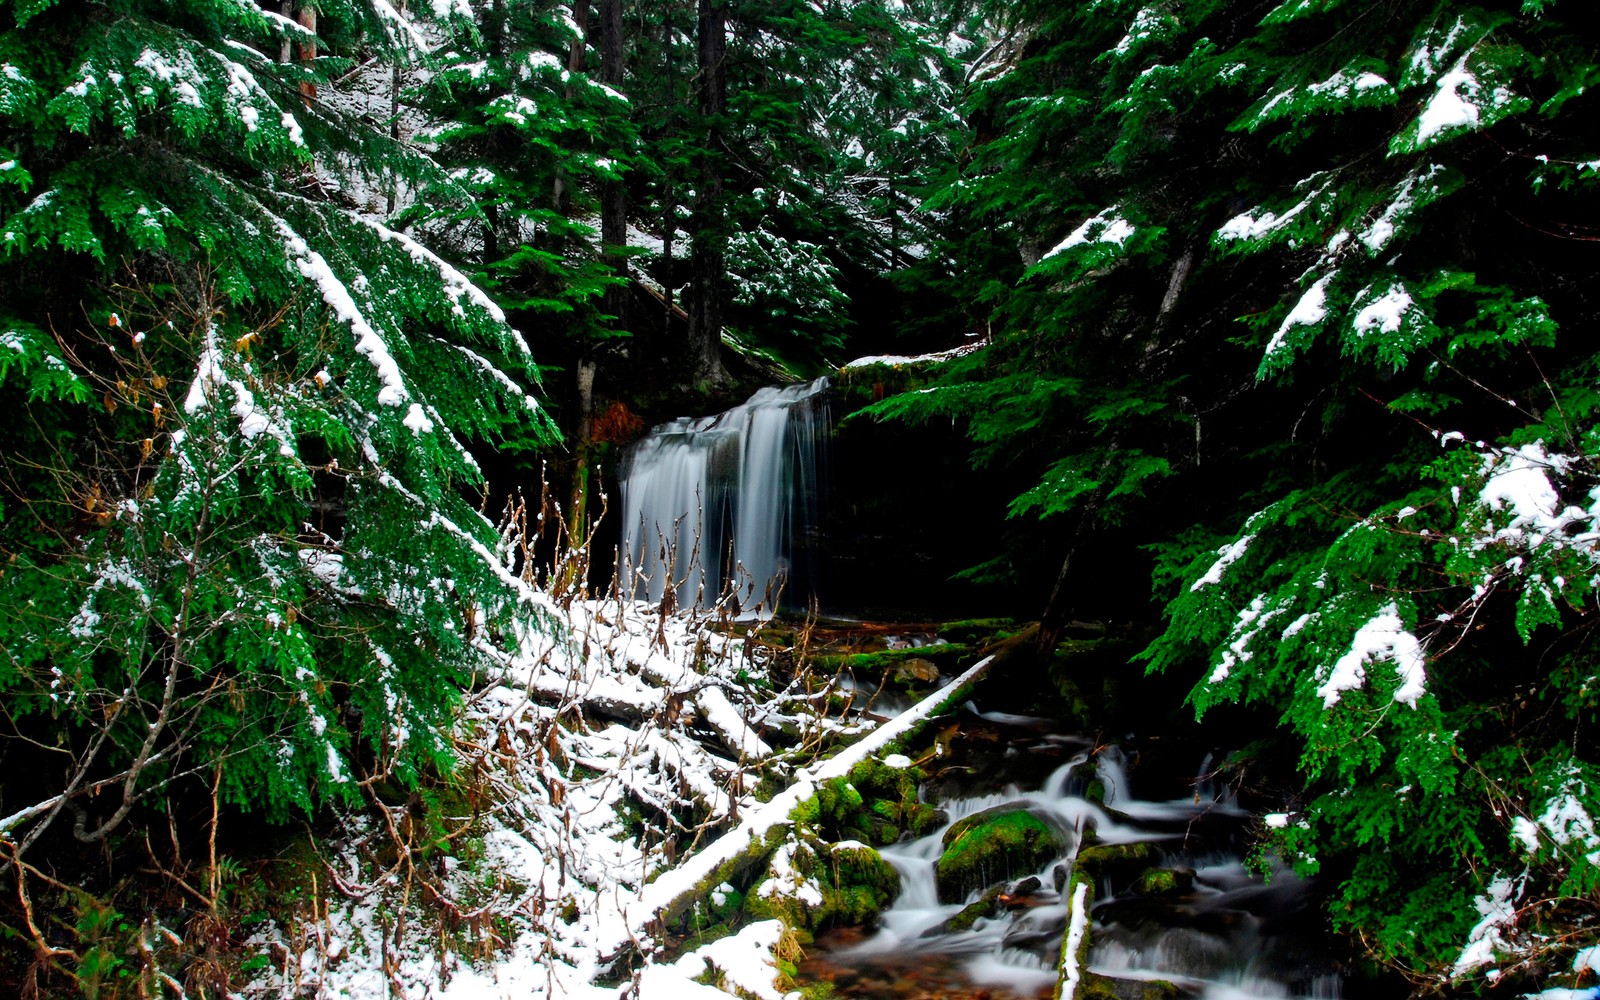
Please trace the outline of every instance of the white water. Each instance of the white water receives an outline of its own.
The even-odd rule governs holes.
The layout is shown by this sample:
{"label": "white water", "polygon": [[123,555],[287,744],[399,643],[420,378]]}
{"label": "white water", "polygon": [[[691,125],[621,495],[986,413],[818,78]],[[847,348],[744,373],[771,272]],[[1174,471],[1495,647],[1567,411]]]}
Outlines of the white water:
{"label": "white water", "polygon": [[709,608],[731,597],[742,616],[771,617],[783,593],[793,600],[796,538],[816,530],[815,509],[820,488],[818,451],[825,450],[830,421],[826,378],[805,384],[761,389],[741,406],[711,417],[679,419],[659,426],[629,450],[622,467],[623,556],[637,597],[659,602],[671,584],[679,606]]}
{"label": "white water", "polygon": [[[1027,908],[980,919],[967,931],[945,932],[943,925],[982,894],[977,891],[960,903],[940,903],[933,875],[945,832],[958,820],[998,805],[1015,804],[1064,829],[1081,833],[1092,828],[1100,843],[1156,842],[1162,846],[1166,867],[1194,869],[1194,890],[1176,901],[1113,896],[1113,886],[1099,885],[1091,935],[1090,971],[1113,978],[1169,981],[1200,1000],[1339,1000],[1343,986],[1338,976],[1309,974],[1273,935],[1284,914],[1294,911],[1307,887],[1288,870],[1275,872],[1267,883],[1246,870],[1233,849],[1190,834],[1211,820],[1237,829],[1244,815],[1233,803],[1231,791],[1212,785],[1210,757],[1201,766],[1194,797],[1172,801],[1143,801],[1131,794],[1126,762],[1118,748],[1108,747],[1096,754],[1094,774],[1105,792],[1103,808],[1083,798],[1089,752],[1082,752],[1051,773],[1037,792],[1008,787],[996,793],[942,802],[949,821],[931,835],[881,850],[901,875],[902,894],[883,915],[878,933],[833,958],[838,964],[940,954],[958,961],[964,978],[977,985],[1003,987],[1023,996],[1047,995],[1057,976],[1056,963],[1069,908],[1056,890],[1058,867],[1075,863],[1077,843],[1036,873],[1042,883]],[[1151,916],[1152,905],[1165,915]]]}

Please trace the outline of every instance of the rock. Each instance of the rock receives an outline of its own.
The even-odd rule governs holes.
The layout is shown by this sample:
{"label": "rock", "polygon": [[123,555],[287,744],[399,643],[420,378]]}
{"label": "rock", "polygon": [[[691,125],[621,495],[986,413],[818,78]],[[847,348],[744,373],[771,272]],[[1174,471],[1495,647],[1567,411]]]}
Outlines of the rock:
{"label": "rock", "polygon": [[829,845],[813,841],[786,842],[772,857],[767,875],[745,896],[745,911],[757,919],[781,919],[788,927],[811,934],[829,926],[871,924],[882,910],[891,904],[900,890],[899,873],[870,846],[852,841]]}
{"label": "rock", "polygon": [[930,660],[919,657],[912,657],[903,660],[896,664],[890,674],[890,681],[900,686],[933,685],[939,681],[941,674],[939,666]]}
{"label": "rock", "polygon": [[959,901],[971,893],[1016,875],[1033,872],[1072,846],[1072,833],[1056,827],[1023,807],[1008,805],[986,810],[954,824],[944,835],[945,850],[936,864],[936,880],[940,899],[947,903]]}
{"label": "rock", "polygon": [[995,886],[989,890],[978,900],[968,905],[958,913],[941,924],[931,928],[923,933],[922,937],[933,937],[947,933],[956,933],[970,929],[978,919],[997,915],[1002,909],[1001,899],[1003,887]]}
{"label": "rock", "polygon": [[1177,987],[1165,980],[1130,980],[1111,978],[1088,973],[1080,985],[1079,1000],[1176,1000],[1181,994]]}
{"label": "rock", "polygon": [[1036,876],[1029,876],[1013,884],[1007,895],[1013,897],[1025,897],[1038,892],[1042,886],[1042,880]]}
{"label": "rock", "polygon": [[1064,891],[1068,876],[1068,867],[1064,864],[1059,864],[1054,867],[1052,874],[1053,883],[1055,890],[1058,894]]}
{"label": "rock", "polygon": [[1133,882],[1148,868],[1160,861],[1160,851],[1155,845],[1145,842],[1122,844],[1105,844],[1081,849],[1076,864],[1078,870],[1095,881],[1096,885],[1109,880],[1114,891]]}
{"label": "rock", "polygon": [[1146,869],[1133,883],[1129,891],[1138,895],[1161,897],[1185,896],[1193,890],[1195,873],[1189,869],[1169,869],[1152,867]]}

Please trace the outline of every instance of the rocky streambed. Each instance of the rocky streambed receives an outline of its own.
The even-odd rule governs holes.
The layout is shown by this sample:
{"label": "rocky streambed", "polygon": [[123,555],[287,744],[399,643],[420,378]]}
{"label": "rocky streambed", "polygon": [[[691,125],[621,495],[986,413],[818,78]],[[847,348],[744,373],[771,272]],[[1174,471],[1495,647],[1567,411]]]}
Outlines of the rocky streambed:
{"label": "rocky streambed", "polygon": [[1151,773],[1140,767],[1139,740],[1109,745],[1072,732],[1053,720],[981,711],[982,692],[930,732],[901,781],[916,781],[920,823],[877,852],[899,878],[893,904],[863,923],[838,921],[818,934],[794,978],[808,996],[937,998],[1050,997],[1060,986],[1064,939],[1069,937],[1075,901],[1089,918],[1088,934],[1079,933],[1072,988],[1077,998],[1202,998],[1210,1000],[1299,997],[1332,1000],[1344,995],[1341,972],[1326,950],[1313,888],[1289,872],[1251,873],[1242,862],[1253,821],[1209,775],[1212,763],[1202,755],[1188,775]]}

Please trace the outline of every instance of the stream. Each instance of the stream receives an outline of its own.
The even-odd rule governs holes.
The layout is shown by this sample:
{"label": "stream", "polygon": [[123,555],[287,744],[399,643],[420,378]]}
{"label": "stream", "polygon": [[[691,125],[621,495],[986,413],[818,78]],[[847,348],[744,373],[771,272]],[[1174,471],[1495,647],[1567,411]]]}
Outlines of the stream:
{"label": "stream", "polygon": [[[902,893],[873,929],[841,929],[823,934],[800,969],[800,984],[828,982],[837,996],[885,998],[1040,998],[1052,995],[1069,909],[1061,895],[1081,845],[1150,845],[1149,856],[1133,865],[1109,866],[1099,878],[1091,918],[1090,973],[1108,978],[1103,985],[1120,997],[1171,996],[1216,1000],[1339,1000],[1344,985],[1318,940],[1321,917],[1309,884],[1283,869],[1264,879],[1247,871],[1243,862],[1250,817],[1233,804],[1227,789],[1212,786],[1210,756],[1196,761],[1198,776],[1166,782],[1184,798],[1140,798],[1135,784],[1137,748],[1100,746],[1045,719],[978,711],[971,703],[962,711],[950,761],[924,785],[923,797],[943,809],[947,821],[931,834],[881,850],[902,877]],[[944,925],[985,894],[980,888],[959,901],[940,902],[933,872],[951,825],[999,805],[1023,808],[1065,835],[1066,847],[1036,871],[1010,871],[995,915],[980,917],[967,929],[951,930]],[[1173,872],[1176,883],[1162,892],[1138,891],[1134,885],[1152,868]],[[1161,980],[1177,988],[1150,987]]]}
{"label": "stream", "polygon": [[[1107,745],[1050,719],[983,710],[969,701],[921,757],[929,778],[919,794],[945,814],[939,830],[880,850],[900,875],[901,893],[872,928],[839,928],[822,935],[800,968],[798,980],[841,996],[922,1000],[1050,997],[1072,908],[1062,898],[1076,868],[1093,881],[1088,975],[1078,997],[1186,997],[1198,1000],[1339,1000],[1345,987],[1322,939],[1321,902],[1311,886],[1286,869],[1256,875],[1244,863],[1254,821],[1212,777],[1216,760],[1199,748],[1187,757],[1177,733],[1151,734]],[[827,492],[832,406],[828,379],[764,389],[726,413],[666,422],[629,448],[621,464],[623,564],[635,596],[658,603],[670,592],[677,607],[724,608],[737,618],[771,620],[782,601],[797,607],[818,599],[816,565],[827,546],[819,499]],[[972,842],[984,863],[939,889],[935,869],[943,854],[974,824],[952,828],[987,811],[1009,817],[1025,857],[1003,854],[996,873],[987,825]],[[882,675],[839,681],[861,711],[890,717],[907,706]],[[858,622],[855,630],[871,632],[874,651],[940,644],[933,633],[894,636]],[[893,668],[919,684],[938,680],[939,665],[909,658]],[[1156,696],[1137,682],[1122,692],[1131,707]],[[1108,640],[1099,656],[1124,673],[1117,644]],[[834,652],[853,652],[848,626],[830,639]],[[1089,650],[1108,633],[1103,624],[1078,646]],[[1027,705],[1029,696],[1014,689],[1003,696]],[[1089,668],[1095,656],[1083,656],[1074,669]]]}

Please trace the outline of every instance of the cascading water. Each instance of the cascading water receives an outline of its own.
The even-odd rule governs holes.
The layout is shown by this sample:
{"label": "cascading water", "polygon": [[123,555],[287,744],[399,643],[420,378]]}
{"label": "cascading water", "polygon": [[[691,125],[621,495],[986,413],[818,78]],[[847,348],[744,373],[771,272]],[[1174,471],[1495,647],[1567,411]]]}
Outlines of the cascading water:
{"label": "cascading water", "polygon": [[806,594],[796,550],[814,539],[831,414],[826,377],[809,383],[761,389],[742,405],[716,416],[678,419],[658,426],[628,451],[622,463],[623,554],[635,597],[659,602],[671,584],[679,607],[710,607],[730,593],[745,616],[771,617],[782,593],[791,600]]}
{"label": "cascading water", "polygon": [[[984,731],[973,743],[1006,745],[1004,762],[1059,761],[1035,790],[979,783],[937,802],[948,820],[937,832],[880,850],[901,875],[901,894],[866,939],[828,946],[802,966],[802,981],[828,979],[839,997],[1048,998],[1056,984],[1059,950],[1070,912],[1062,891],[1078,858],[1078,844],[1153,845],[1154,857],[1129,871],[1102,876],[1091,913],[1090,972],[1124,982],[1117,995],[1141,996],[1139,981],[1162,980],[1175,985],[1179,996],[1209,1000],[1338,1000],[1343,983],[1323,953],[1307,884],[1285,869],[1264,882],[1240,862],[1250,817],[1221,789],[1212,790],[1209,756],[1192,785],[1197,794],[1176,800],[1148,802],[1132,795],[1125,757],[1116,746],[1091,748],[1088,741],[1050,732],[1045,720],[984,712]],[[967,925],[951,919],[986,897],[978,890],[959,902],[940,902],[933,875],[946,831],[961,819],[998,806],[1023,808],[1065,834],[1063,852],[1034,873],[1012,872],[1001,899],[1005,905]],[[1139,887],[1143,867],[1177,874],[1188,887],[1155,893]],[[945,763],[954,774],[971,770],[958,759]]]}

